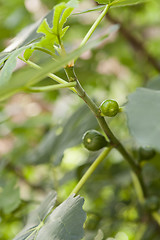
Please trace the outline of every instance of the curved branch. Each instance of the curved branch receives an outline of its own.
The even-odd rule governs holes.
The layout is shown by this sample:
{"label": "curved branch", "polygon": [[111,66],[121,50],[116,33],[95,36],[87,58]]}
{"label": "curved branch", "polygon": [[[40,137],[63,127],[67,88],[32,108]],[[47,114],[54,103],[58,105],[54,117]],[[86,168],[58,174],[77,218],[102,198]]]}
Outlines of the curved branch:
{"label": "curved branch", "polygon": [[67,77],[68,77],[69,81],[69,82],[73,80],[73,76],[77,83],[77,84],[75,87],[77,93],[83,100],[88,106],[91,110],[95,116],[101,128],[109,139],[111,143],[112,146],[117,149],[120,153],[126,160],[131,167],[131,168],[136,175],[138,179],[140,186],[141,186],[144,197],[145,199],[147,196],[147,190],[144,183],[142,176],[141,169],[135,162],[131,155],[128,152],[123,145],[115,136],[109,127],[107,123],[104,118],[100,114],[99,108],[98,107],[87,94],[80,84],[74,71],[74,67],[66,67],[65,69]]}

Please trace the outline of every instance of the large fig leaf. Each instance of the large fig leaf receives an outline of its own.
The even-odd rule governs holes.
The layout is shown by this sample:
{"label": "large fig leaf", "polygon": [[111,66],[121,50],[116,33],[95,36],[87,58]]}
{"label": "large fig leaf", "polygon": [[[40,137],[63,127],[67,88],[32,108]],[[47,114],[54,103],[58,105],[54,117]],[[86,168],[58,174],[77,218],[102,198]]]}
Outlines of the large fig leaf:
{"label": "large fig leaf", "polygon": [[13,240],[21,240],[25,239],[32,240],[36,236],[37,230],[37,226],[43,221],[53,208],[56,202],[57,196],[55,191],[53,191],[49,193],[49,194],[36,210],[35,210],[29,214],[28,218],[27,223],[24,228]]}
{"label": "large fig leaf", "polygon": [[56,208],[48,218],[44,226],[39,231],[36,239],[39,240],[45,240],[43,239],[52,240],[81,240],[84,234],[83,227],[84,222],[86,218],[86,215],[82,208],[84,201],[84,199],[79,196],[76,196],[76,197],[72,195]]}
{"label": "large fig leaf", "polygon": [[138,88],[136,91],[128,96],[128,102],[125,107],[125,111],[127,115],[129,128],[131,133],[139,145],[143,146],[144,147],[148,146],[158,150],[159,152],[160,150],[160,91],[156,91],[151,89],[143,88]]}
{"label": "large fig leaf", "polygon": [[13,239],[16,240],[45,240],[43,239],[52,240],[80,240],[83,236],[83,225],[86,218],[86,215],[82,208],[84,201],[84,199],[79,196],[75,196],[73,195],[69,197],[53,211],[49,211],[54,207],[56,195],[53,191],[47,198],[40,206],[40,207],[31,214],[28,222],[24,229]]}

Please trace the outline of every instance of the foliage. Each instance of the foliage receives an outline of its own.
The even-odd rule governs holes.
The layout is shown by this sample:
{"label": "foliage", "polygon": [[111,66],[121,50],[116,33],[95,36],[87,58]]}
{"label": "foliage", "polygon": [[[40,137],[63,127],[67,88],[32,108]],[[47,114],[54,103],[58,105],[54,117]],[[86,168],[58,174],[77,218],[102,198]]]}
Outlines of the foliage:
{"label": "foliage", "polygon": [[159,138],[160,134],[159,129],[159,124],[160,120],[159,115],[159,104],[160,98],[159,91],[152,90],[145,88],[138,88],[134,93],[129,96],[129,98],[128,102],[126,106],[126,111],[128,119],[128,123],[132,134],[136,140],[139,145],[144,147],[149,146],[156,150],[160,151]]}
{"label": "foliage", "polygon": [[43,203],[41,203],[40,207],[32,213],[30,215],[24,230],[15,237],[14,240],[31,239],[45,239],[43,238],[50,239],[73,239],[77,240],[82,238],[83,234],[83,224],[85,220],[85,214],[82,209],[83,201],[82,197],[76,196],[78,197],[71,196],[65,201],[55,209],[53,210],[56,200],[56,193],[50,193]]}
{"label": "foliage", "polygon": [[7,214],[13,212],[20,204],[20,197],[19,188],[18,188],[14,185],[16,185],[16,179],[11,179],[10,181],[6,183],[4,190],[1,192],[0,197],[0,207],[4,212],[5,213]]}
{"label": "foliage", "polygon": [[[160,182],[159,107],[160,73],[159,56],[159,37],[155,33],[155,29],[159,29],[159,11],[160,3],[155,1],[127,0],[80,1],[79,6],[77,0],[65,1],[54,1],[54,7],[49,0],[39,1],[40,8],[30,8],[27,1],[10,1],[1,1],[1,33],[0,48],[5,50],[0,53],[0,124],[0,235],[0,239],[28,240],[39,239],[76,240],[80,239],[87,240],[159,240],[160,234]],[[82,141],[85,132],[91,132],[103,141],[100,145],[105,148],[92,152],[85,150]],[[103,116],[101,107],[105,98],[109,103],[118,102],[118,114],[110,118]],[[21,29],[21,31],[8,47],[8,38],[15,36]],[[42,18],[34,23],[38,12]],[[134,8],[118,8],[134,4]]]}

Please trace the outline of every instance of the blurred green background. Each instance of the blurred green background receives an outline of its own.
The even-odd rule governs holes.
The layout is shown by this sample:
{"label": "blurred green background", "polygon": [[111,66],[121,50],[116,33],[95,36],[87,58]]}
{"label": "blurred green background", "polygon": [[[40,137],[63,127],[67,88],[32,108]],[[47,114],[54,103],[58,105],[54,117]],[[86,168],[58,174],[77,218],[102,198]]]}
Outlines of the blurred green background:
{"label": "blurred green background", "polygon": [[[20,93],[14,96],[7,101],[0,104],[0,218],[0,240],[11,240],[24,226],[28,213],[41,202],[50,190],[55,189],[58,194],[58,203],[66,199],[80,178],[99,153],[90,153],[82,147],[81,140],[82,136],[85,131],[93,128],[99,130],[98,126],[93,116],[78,97],[68,90],[55,91],[57,92],[32,94]],[[99,46],[95,49],[84,53],[76,63],[76,73],[81,83],[89,95],[99,104],[107,98],[116,99],[122,107],[126,101],[126,97],[138,87],[145,86],[148,81],[158,75],[159,71],[156,65],[159,61],[160,51],[159,45],[160,41],[160,19],[159,15],[160,3],[158,0],[130,7],[111,9],[108,17],[105,18],[96,31],[93,37],[98,36],[114,23],[120,23],[120,28],[117,32],[112,34]],[[85,199],[84,209],[87,213],[87,220],[85,224],[85,240],[93,240],[100,228],[104,234],[104,239],[115,236],[118,231],[125,232],[130,240],[160,240],[160,234],[157,230],[155,225],[149,222],[145,217],[143,209],[139,206],[133,185],[129,167],[117,152],[113,151],[107,160],[102,163],[80,192]],[[52,9],[54,5],[63,1],[39,0],[0,0],[0,49],[3,50],[10,44],[12,39],[25,27],[43,17]],[[67,50],[77,48],[87,31],[98,15],[98,11],[85,14],[71,16],[68,21],[70,28],[65,37],[64,44]],[[145,163],[143,168],[145,180],[152,195],[159,195],[160,179],[160,167],[159,154],[150,162]],[[132,152],[137,146],[128,133],[126,117],[123,113],[111,120],[109,118],[109,124],[114,132]],[[95,2],[91,0],[81,0],[77,12],[96,6]],[[37,62],[45,61],[48,57],[41,53],[34,53],[31,60]],[[17,69],[23,68],[22,62],[17,61]],[[59,71],[58,75],[66,79],[64,71]],[[45,83],[51,83],[50,79],[45,79]]]}

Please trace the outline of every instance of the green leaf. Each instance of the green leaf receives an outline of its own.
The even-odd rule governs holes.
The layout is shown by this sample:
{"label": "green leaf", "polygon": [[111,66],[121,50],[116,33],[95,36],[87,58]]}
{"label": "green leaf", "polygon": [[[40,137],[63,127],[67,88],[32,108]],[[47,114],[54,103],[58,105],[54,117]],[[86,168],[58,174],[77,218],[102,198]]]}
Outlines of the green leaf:
{"label": "green leaf", "polygon": [[11,52],[1,52],[0,55],[0,66],[3,61],[3,57],[4,58]]}
{"label": "green leaf", "polygon": [[27,221],[27,223],[24,228],[14,239],[15,240],[22,240],[28,238],[26,239],[30,240],[34,239],[35,236],[37,231],[36,228],[47,216],[53,208],[56,202],[57,196],[55,191],[51,191],[53,192],[50,192],[43,202],[42,202],[38,208],[29,214]]}
{"label": "green leaf", "polygon": [[35,164],[39,164],[41,163],[50,161],[50,160],[53,155],[54,163],[55,165],[59,165],[61,162],[65,149],[75,146],[81,143],[83,134],[89,129],[96,128],[97,126],[97,122],[93,116],[85,105],[84,105],[76,111],[65,123],[63,127],[63,130],[61,134],[57,136],[56,134],[56,130],[52,129],[44,138],[36,148],[28,153],[24,158],[23,156],[23,162],[25,162]]}
{"label": "green leaf", "polygon": [[20,204],[20,196],[19,189],[20,188],[16,187],[16,179],[10,179],[6,185],[5,186],[0,193],[0,210],[1,208],[4,212],[4,213],[8,214],[15,210]]}
{"label": "green leaf", "polygon": [[156,91],[149,89],[142,88],[138,88],[134,93],[130,94],[128,98],[128,102],[125,107],[125,111],[127,115],[129,128],[131,133],[139,145],[143,147],[150,147],[159,151],[160,151],[160,126],[159,128],[160,120],[160,113],[159,109],[160,105],[160,91]]}
{"label": "green leaf", "polygon": [[29,60],[30,57],[34,51],[34,49],[33,48],[29,48],[25,50],[23,56],[26,61]]}
{"label": "green leaf", "polygon": [[60,240],[60,239],[67,240],[81,240],[84,234],[83,229],[83,225],[86,218],[86,215],[82,208],[82,207],[84,203],[84,199],[79,196],[80,195],[76,196],[73,195],[69,197],[52,212],[48,218],[44,226],[39,231],[37,236],[37,240],[45,240],[43,239],[51,240],[55,239]]}
{"label": "green leaf", "polygon": [[51,29],[49,26],[46,19],[43,20],[37,31],[37,33],[42,33],[45,35],[37,45],[37,46],[48,50],[52,53],[54,52],[54,44],[62,45],[62,39],[68,28],[68,26],[64,28],[63,27],[64,25],[74,8],[72,7],[71,7],[65,3],[63,3],[56,5],[54,8],[53,22],[53,26]]}
{"label": "green leaf", "polygon": [[32,212],[31,213],[28,217],[26,227],[33,227],[34,225],[38,225],[40,222],[44,220],[51,211],[55,205],[57,199],[57,195],[55,191],[51,191],[48,195],[40,205],[37,209]]}
{"label": "green leaf", "polygon": [[7,51],[9,52],[20,47],[22,47],[26,45],[40,40],[43,35],[44,34],[39,34],[38,35],[37,30],[39,26],[43,20],[43,19],[47,19],[47,21],[51,27],[52,23],[53,15],[53,10],[51,10],[46,16],[39,20],[35,23],[28,26],[18,33],[18,35],[13,39],[11,44],[5,49],[5,53]]}
{"label": "green leaf", "polygon": [[[53,10],[51,10],[46,16],[39,20],[35,23],[30,25],[22,30],[13,40],[11,44],[5,49],[5,52],[10,52],[19,47],[21,47],[28,44],[39,41],[43,36],[43,34],[37,33],[37,30],[44,19],[46,19],[50,27],[52,27],[53,17]],[[70,0],[66,5],[67,7],[76,8],[78,4],[78,1],[76,0]],[[1,56],[0,54],[0,58],[1,60]]]}
{"label": "green leaf", "polygon": [[0,55],[0,69],[2,68],[2,64],[6,61],[4,60],[8,60],[7,59],[11,53],[9,52],[1,52]]}
{"label": "green leaf", "polygon": [[29,230],[23,232],[23,233],[18,234],[13,240],[34,240],[36,236],[36,229],[35,228],[32,228],[28,229]]}
{"label": "green leaf", "polygon": [[17,56],[24,50],[20,49],[18,49],[14,51],[6,62],[0,74],[0,86],[8,82],[11,76],[13,71],[16,66],[16,62]]}
{"label": "green leaf", "polygon": [[[31,69],[29,68],[19,72],[15,73],[13,77],[9,83],[7,82],[1,86],[0,91],[0,101],[4,100],[9,97],[20,91],[21,91],[26,88],[24,87],[29,87],[37,83],[46,77],[46,75],[50,72],[54,73],[58,71],[65,66],[72,60],[78,58],[82,53],[99,45],[104,38],[106,38],[106,34],[100,38],[90,42],[84,46],[75,50],[71,53],[68,53],[66,56],[62,57],[57,57],[56,62],[50,59],[42,65],[40,70]],[[28,47],[29,47],[29,45],[25,47],[24,48],[24,49]]]}
{"label": "green leaf", "polygon": [[[51,211],[54,206],[56,198],[55,192],[52,192],[42,204],[41,204],[37,210],[30,215],[28,223],[25,227],[13,240],[34,240],[32,239],[40,240],[45,239],[50,240],[54,239],[61,240],[59,239],[68,240],[80,240],[83,236],[83,225],[86,218],[86,215],[82,208],[84,201],[84,199],[79,196],[73,196],[73,195],[68,198],[53,211]],[[46,216],[51,213],[48,217]]]}
{"label": "green leaf", "polygon": [[148,1],[146,0],[98,0],[97,2],[101,4],[108,4],[112,7],[121,7],[129,5],[133,5],[142,3]]}
{"label": "green leaf", "polygon": [[25,49],[30,48],[30,45],[23,47],[16,50],[9,54],[6,58],[8,58],[8,59],[5,64],[0,74],[0,87],[4,86],[2,85],[8,84],[11,77],[12,73],[16,66],[17,57],[22,53]]}
{"label": "green leaf", "polygon": [[60,164],[63,157],[63,152],[64,154],[65,149],[75,146],[81,143],[83,134],[89,129],[96,128],[97,126],[97,122],[93,116],[88,110],[88,107],[84,105],[76,111],[66,122],[63,128],[63,129],[62,133],[58,136],[56,137],[55,142],[52,149],[52,153],[54,157],[54,165],[58,165]]}

